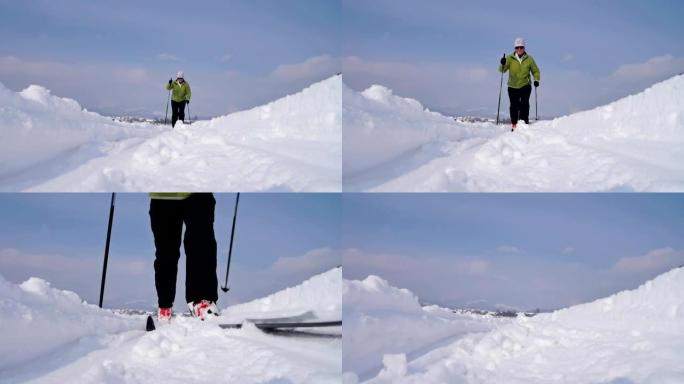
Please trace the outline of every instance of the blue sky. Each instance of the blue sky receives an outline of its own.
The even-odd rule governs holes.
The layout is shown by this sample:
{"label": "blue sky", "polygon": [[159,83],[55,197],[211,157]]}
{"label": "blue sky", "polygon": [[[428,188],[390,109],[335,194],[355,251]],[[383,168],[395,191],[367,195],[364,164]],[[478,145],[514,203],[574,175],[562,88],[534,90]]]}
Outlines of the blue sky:
{"label": "blue sky", "polygon": [[138,111],[144,113],[163,112],[166,95],[162,87],[167,79],[181,68],[193,87],[197,104],[195,111],[201,115],[217,115],[231,110],[248,108],[300,90],[311,83],[331,76],[340,70],[337,58],[339,51],[340,1],[296,0],[246,0],[190,2],[156,0],[139,2],[69,0],[57,2],[45,0],[26,2],[0,0],[0,32],[4,38],[0,42],[0,81],[15,91],[33,82],[48,87],[57,95],[75,98],[90,109],[119,113]]}
{"label": "blue sky", "polygon": [[684,196],[673,194],[395,194],[372,195],[347,194],[343,198],[342,244],[345,249],[344,262],[345,278],[362,279],[371,274],[379,275],[398,287],[409,288],[425,300],[448,305],[469,305],[487,307],[502,304],[524,308],[557,308],[598,298],[639,284],[675,266],[684,264]]}
{"label": "blue sky", "polygon": [[[222,305],[253,299],[296,284],[309,277],[340,264],[339,248],[339,195],[327,194],[241,194],[230,278],[231,292],[219,296]],[[31,276],[38,276],[51,282],[55,287],[73,290],[92,304],[97,302],[108,216],[110,194],[1,194],[0,200],[0,275],[16,284]],[[151,308],[156,302],[153,279],[154,244],[149,224],[149,197],[145,194],[117,194],[115,214],[112,236],[105,305]],[[219,253],[219,281],[224,279],[235,194],[217,194],[215,231]],[[184,271],[179,274],[176,306],[183,308]]]}
{"label": "blue sky", "polygon": [[684,71],[684,44],[680,38],[684,33],[681,17],[684,12],[684,3],[674,0],[640,1],[636,0],[576,1],[567,2],[529,1],[520,2],[500,1],[467,2],[463,1],[431,0],[418,3],[408,0],[343,0],[343,65],[346,83],[358,91],[374,83],[391,87],[397,94],[418,99],[432,109],[453,114],[495,115],[500,77],[496,69],[501,54],[512,52],[514,38],[521,36],[526,39],[528,51],[534,57],[542,71],[542,85],[539,89],[540,116],[553,116],[600,105],[645,88],[654,83]]}

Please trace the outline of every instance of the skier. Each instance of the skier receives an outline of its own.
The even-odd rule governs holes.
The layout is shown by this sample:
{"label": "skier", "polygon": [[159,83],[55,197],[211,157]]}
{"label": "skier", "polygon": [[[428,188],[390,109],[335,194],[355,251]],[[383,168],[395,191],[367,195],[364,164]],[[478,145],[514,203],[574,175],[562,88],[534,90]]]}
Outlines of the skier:
{"label": "skier", "polygon": [[169,79],[166,89],[172,91],[172,127],[175,127],[175,124],[178,119],[184,121],[184,113],[186,104],[190,104],[191,94],[190,84],[184,80],[184,75],[182,71],[178,71],[175,83],[172,79]]}
{"label": "skier", "polygon": [[508,87],[508,92],[510,103],[510,116],[512,124],[511,132],[515,129],[518,121],[522,120],[529,125],[529,99],[531,94],[530,73],[534,76],[534,87],[539,87],[540,72],[538,67],[532,56],[528,55],[525,50],[525,43],[523,38],[516,38],[514,43],[515,53],[502,57],[500,61],[499,72],[504,73],[509,70]]}
{"label": "skier", "polygon": [[217,246],[213,230],[215,201],[212,193],[150,193],[151,200],[149,213],[155,245],[155,283],[159,304],[158,320],[170,322],[176,290],[176,280],[183,227],[185,223],[185,235],[183,241],[186,257],[186,284],[185,297],[193,316],[203,319],[220,315],[215,303],[218,299],[216,270],[217,264]]}

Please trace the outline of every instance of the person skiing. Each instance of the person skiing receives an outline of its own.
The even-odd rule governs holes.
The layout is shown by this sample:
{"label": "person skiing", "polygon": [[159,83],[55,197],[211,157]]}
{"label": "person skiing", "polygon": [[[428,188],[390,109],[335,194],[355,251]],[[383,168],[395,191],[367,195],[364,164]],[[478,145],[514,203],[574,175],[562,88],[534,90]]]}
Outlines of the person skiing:
{"label": "person skiing", "polygon": [[510,103],[510,115],[512,126],[511,132],[515,129],[518,121],[522,120],[529,125],[529,99],[531,94],[530,73],[534,76],[533,86],[538,88],[540,79],[540,71],[535,61],[532,56],[526,53],[525,48],[525,43],[523,38],[516,38],[514,44],[515,51],[509,55],[501,58],[499,68],[499,72],[504,73],[509,70],[508,84],[508,92]]}
{"label": "person skiing", "polygon": [[175,127],[175,124],[179,119],[184,121],[185,106],[190,103],[191,95],[191,89],[189,83],[185,81],[183,71],[178,71],[176,80],[169,79],[166,89],[172,91],[171,103],[172,105],[172,127]]}
{"label": "person skiing", "polygon": [[193,315],[203,320],[220,314],[215,304],[218,299],[218,283],[216,274],[217,260],[217,245],[213,229],[214,219],[215,199],[211,193],[150,193],[151,200],[149,212],[155,247],[155,283],[158,299],[158,321],[170,322],[176,291],[176,282],[183,226],[185,223],[185,235],[183,241],[186,257],[186,269],[185,298]]}

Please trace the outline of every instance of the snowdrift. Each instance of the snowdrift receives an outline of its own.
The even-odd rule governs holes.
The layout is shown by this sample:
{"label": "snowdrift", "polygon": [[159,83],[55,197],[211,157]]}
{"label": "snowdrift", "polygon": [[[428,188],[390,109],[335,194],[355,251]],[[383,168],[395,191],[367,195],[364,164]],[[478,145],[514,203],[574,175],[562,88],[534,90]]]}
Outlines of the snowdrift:
{"label": "snowdrift", "polygon": [[52,288],[48,282],[38,278],[31,278],[17,286],[9,283],[0,274],[0,372],[9,366],[23,363],[44,354],[52,352],[63,346],[86,336],[120,332],[140,327],[140,323],[115,315],[96,306],[85,303],[75,293]]}
{"label": "snowdrift", "polygon": [[482,124],[456,124],[453,119],[428,110],[419,101],[394,95],[392,90],[379,85],[374,85],[360,93],[343,86],[343,109],[344,143],[343,170],[345,178],[353,178],[365,171],[393,161],[401,161],[402,156],[410,155],[429,143],[444,140],[458,141],[477,136],[493,136],[496,131],[493,127]]}
{"label": "snowdrift", "polygon": [[647,282],[634,290],[624,291],[603,299],[531,318],[521,317],[488,333],[470,335],[442,348],[437,348],[418,359],[408,362],[404,354],[387,355],[383,360],[386,366],[370,383],[436,383],[440,382],[473,383],[526,383],[539,381],[565,383],[679,383],[684,381],[684,369],[681,363],[684,352],[684,268],[677,268]]}
{"label": "snowdrift", "polygon": [[44,88],[32,86],[17,94],[0,86],[0,125],[4,138],[0,146],[0,187],[5,190],[62,191],[148,191],[152,190],[221,191],[336,191],[341,190],[341,76],[334,76],[294,94],[253,109],[187,125],[179,122],[174,129],[141,123],[133,124],[119,122],[84,110],[74,101],[53,96]]}
{"label": "snowdrift", "polygon": [[342,318],[342,268],[335,268],[315,276],[294,287],[290,287],[265,297],[253,301],[232,306],[225,310],[222,316],[231,321],[239,321],[246,318],[257,317],[271,317],[295,315],[308,311],[313,311],[317,318],[328,320],[338,320]]}
{"label": "snowdrift", "polygon": [[123,124],[115,122],[111,119],[83,109],[75,100],[55,96],[44,87],[33,85],[18,93],[13,92],[0,83],[0,131],[2,135],[0,142],[0,179],[72,152],[89,143],[104,141],[117,141],[133,135],[149,136],[160,130],[151,126],[145,126],[138,124]]}
{"label": "snowdrift", "polygon": [[409,290],[392,287],[388,282],[376,276],[371,275],[362,281],[344,280],[343,287],[344,314],[343,321],[344,348],[343,355],[343,367],[346,383],[352,383],[375,376],[382,366],[383,355],[395,353],[405,353],[409,355],[418,355],[430,349],[471,332],[481,332],[490,330],[497,324],[506,321],[488,316],[473,316],[455,313],[450,310],[435,306],[421,307],[417,297]]}
{"label": "snowdrift", "polygon": [[629,96],[604,106],[548,121],[539,121],[529,126],[522,124],[512,134],[509,127],[490,123],[458,122],[425,109],[417,101],[398,97],[384,87],[374,86],[360,93],[344,88],[344,189],[351,191],[365,190],[382,191],[684,191],[684,75],[679,75],[655,85],[638,94]]}

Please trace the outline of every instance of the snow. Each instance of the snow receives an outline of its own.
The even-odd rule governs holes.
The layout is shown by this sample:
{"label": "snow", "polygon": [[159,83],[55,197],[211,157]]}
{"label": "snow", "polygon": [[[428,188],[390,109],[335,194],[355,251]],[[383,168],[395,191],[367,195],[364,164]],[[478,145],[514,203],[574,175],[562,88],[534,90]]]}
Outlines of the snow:
{"label": "snow", "polygon": [[[360,93],[343,86],[344,159],[343,164],[343,190],[348,191],[519,191],[684,191],[684,74],[654,85],[639,94],[629,96],[604,106],[547,121],[534,122],[530,125],[520,124],[515,132],[510,132],[510,127],[486,122],[475,123],[461,122],[425,109],[418,101],[395,96],[389,89],[376,85]],[[506,111],[508,102],[502,100],[502,110]]]}
{"label": "snow", "polygon": [[[383,365],[367,383],[521,383],[538,382],[563,383],[684,383],[684,366],[681,361],[684,354],[684,268],[678,268],[665,273],[633,290],[624,291],[596,301],[529,318],[521,316],[507,323],[502,323],[487,332],[467,334],[442,346],[430,349],[419,356],[410,356],[408,350],[386,349],[382,359]],[[355,383],[356,375],[346,371],[344,383]]]}
{"label": "snow", "polygon": [[342,318],[342,268],[334,268],[327,272],[314,276],[297,286],[288,288],[265,297],[247,303],[237,304],[222,312],[222,316],[229,322],[238,322],[244,319],[264,317],[274,317],[296,315],[309,311],[313,311],[315,316],[320,320],[338,320]]}
{"label": "snow", "polygon": [[0,131],[4,139],[0,142],[0,189],[11,191],[208,191],[339,191],[341,187],[341,76],[333,76],[300,92],[253,109],[187,125],[178,122],[175,129],[146,123],[124,123],[84,110],[76,101],[51,95],[49,90],[34,84],[18,94],[0,85]]}
{"label": "snow", "polygon": [[408,290],[395,288],[379,277],[371,275],[362,281],[344,280],[343,291],[344,312],[343,319],[343,333],[345,341],[343,356],[343,368],[345,376],[345,383],[352,383],[373,377],[383,365],[383,361],[397,361],[388,355],[398,353],[420,355],[426,350],[472,332],[482,332],[490,330],[497,324],[508,321],[487,316],[477,316],[455,313],[450,310],[434,306],[421,307],[416,296]]}
{"label": "snow", "polygon": [[[292,312],[304,308],[315,311],[341,309],[341,272],[337,269],[313,277],[300,285],[252,302],[224,309],[224,316],[213,322],[204,322],[188,317],[175,317],[171,324],[159,324],[155,332],[144,332],[145,316],[117,314],[83,302],[75,293],[53,288],[44,280],[32,278],[19,285],[13,285],[0,277],[0,383],[145,383],[154,382],[177,383],[231,382],[248,383],[337,383],[341,381],[342,337],[297,337],[266,334],[248,323],[241,329],[222,330],[215,324],[245,313],[253,315],[260,309],[265,310],[259,314],[266,317],[274,312],[287,313],[287,304],[299,304],[301,308],[288,308]],[[286,298],[289,302],[275,304],[274,299]],[[327,332],[340,332],[334,328]],[[302,295],[299,303],[296,295]]]}

